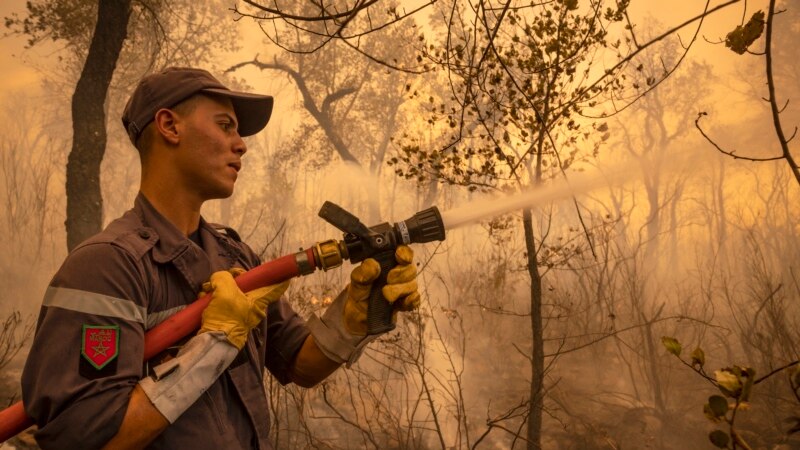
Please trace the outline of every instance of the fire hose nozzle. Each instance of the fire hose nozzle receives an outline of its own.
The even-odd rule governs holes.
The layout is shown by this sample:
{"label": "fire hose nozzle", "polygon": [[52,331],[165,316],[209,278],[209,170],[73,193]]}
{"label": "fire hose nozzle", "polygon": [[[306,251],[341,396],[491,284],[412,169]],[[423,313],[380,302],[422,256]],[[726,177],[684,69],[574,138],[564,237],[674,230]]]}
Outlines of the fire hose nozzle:
{"label": "fire hose nozzle", "polygon": [[403,244],[416,243],[425,243],[435,241],[445,241],[445,230],[441,214],[435,206],[416,213],[410,218],[395,225],[401,235]]}
{"label": "fire hose nozzle", "polygon": [[[393,319],[394,307],[382,294],[382,287],[388,283],[388,274],[398,263],[395,256],[395,250],[401,245],[445,240],[445,229],[441,214],[435,206],[414,214],[411,218],[394,224],[382,223],[368,228],[356,216],[331,202],[325,202],[318,215],[329,223],[345,233],[343,241],[336,246],[329,242],[323,244],[328,244],[330,257],[335,260],[337,266],[341,263],[341,259],[348,259],[352,263],[357,263],[372,257],[380,266],[380,272],[369,294],[367,309],[367,334],[372,335],[381,334],[392,330],[396,327]],[[324,252],[321,242],[316,248],[322,261]],[[321,262],[324,268],[329,264]]]}

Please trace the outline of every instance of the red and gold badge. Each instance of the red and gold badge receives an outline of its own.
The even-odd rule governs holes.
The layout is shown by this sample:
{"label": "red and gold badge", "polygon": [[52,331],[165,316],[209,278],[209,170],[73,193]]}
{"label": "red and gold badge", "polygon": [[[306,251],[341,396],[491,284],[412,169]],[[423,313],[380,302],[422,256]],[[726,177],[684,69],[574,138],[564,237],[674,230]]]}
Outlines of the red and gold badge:
{"label": "red and gold badge", "polygon": [[100,370],[117,357],[119,349],[119,341],[120,327],[115,325],[111,326],[87,325],[83,324],[83,329],[81,355],[96,369]]}

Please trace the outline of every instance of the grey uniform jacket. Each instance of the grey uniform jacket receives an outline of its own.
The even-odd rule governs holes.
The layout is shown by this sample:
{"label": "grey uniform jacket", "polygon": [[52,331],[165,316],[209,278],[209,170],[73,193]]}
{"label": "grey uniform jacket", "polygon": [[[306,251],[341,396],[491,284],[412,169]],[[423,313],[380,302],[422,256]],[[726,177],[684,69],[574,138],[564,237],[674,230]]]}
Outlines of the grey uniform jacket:
{"label": "grey uniform jacket", "polygon": [[[147,374],[143,361],[144,333],[194,300],[202,284],[215,271],[236,267],[251,268],[261,262],[250,248],[201,220],[199,232],[202,248],[187,238],[153,208],[140,192],[132,209],[71,252],[49,285],[41,309],[34,341],[23,372],[22,381],[23,400],[27,414],[40,426],[35,436],[41,448],[84,449],[100,447],[116,433],[125,413],[129,396],[136,383]],[[151,448],[189,448],[193,450],[227,448],[269,448],[269,409],[263,382],[263,367],[267,368],[283,385],[289,382],[289,366],[308,334],[304,321],[282,300],[270,305],[266,320],[250,333],[245,349],[211,388],[173,424],[152,443]]]}

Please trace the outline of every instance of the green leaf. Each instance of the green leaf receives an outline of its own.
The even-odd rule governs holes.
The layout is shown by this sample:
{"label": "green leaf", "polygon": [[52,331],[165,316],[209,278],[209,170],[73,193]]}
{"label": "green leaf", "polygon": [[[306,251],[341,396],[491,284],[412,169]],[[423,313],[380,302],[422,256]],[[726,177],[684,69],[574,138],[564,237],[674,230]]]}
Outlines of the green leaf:
{"label": "green leaf", "polygon": [[699,347],[698,347],[691,353],[692,365],[693,366],[698,365],[702,368],[704,366],[705,362],[705,358],[704,351]]}
{"label": "green leaf", "polygon": [[728,47],[737,54],[744,54],[747,48],[751,45],[760,37],[763,32],[765,23],[763,11],[760,10],[756,12],[744,26],[737,26],[734,30],[727,34],[725,44]]}
{"label": "green leaf", "polygon": [[729,407],[727,399],[721,396],[717,395],[709,396],[709,408],[715,417],[721,417],[725,415],[728,411]]}
{"label": "green leaf", "polygon": [[682,349],[681,345],[678,340],[672,337],[664,336],[662,338],[662,343],[669,353],[679,357]]}
{"label": "green leaf", "polygon": [[710,405],[707,402],[703,407],[703,412],[706,417],[707,418],[711,421],[715,423],[720,423],[723,419],[716,415],[711,409]]}
{"label": "green leaf", "polygon": [[730,440],[728,434],[720,430],[715,430],[709,434],[709,439],[713,445],[719,448],[726,448]]}
{"label": "green leaf", "polygon": [[725,395],[736,398],[740,395],[742,387],[741,379],[729,369],[724,369],[722,370],[715,371],[715,375],[716,381],[720,389]]}

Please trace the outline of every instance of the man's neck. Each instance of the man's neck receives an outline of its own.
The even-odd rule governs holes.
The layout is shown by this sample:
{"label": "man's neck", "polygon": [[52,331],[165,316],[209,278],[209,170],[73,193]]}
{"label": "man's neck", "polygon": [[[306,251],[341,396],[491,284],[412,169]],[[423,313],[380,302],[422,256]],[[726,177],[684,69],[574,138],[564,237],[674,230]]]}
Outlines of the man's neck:
{"label": "man's neck", "polygon": [[181,232],[187,236],[198,229],[200,221],[200,210],[203,202],[190,195],[181,195],[181,191],[175,192],[167,192],[153,187],[143,183],[141,187],[141,192],[158,212],[168,220]]}

